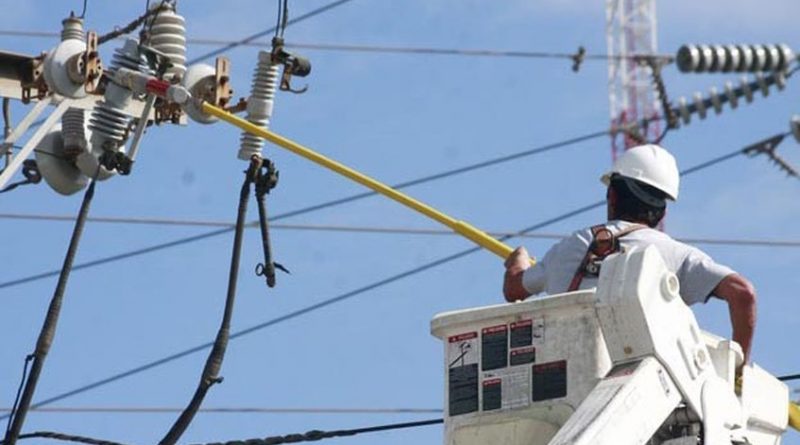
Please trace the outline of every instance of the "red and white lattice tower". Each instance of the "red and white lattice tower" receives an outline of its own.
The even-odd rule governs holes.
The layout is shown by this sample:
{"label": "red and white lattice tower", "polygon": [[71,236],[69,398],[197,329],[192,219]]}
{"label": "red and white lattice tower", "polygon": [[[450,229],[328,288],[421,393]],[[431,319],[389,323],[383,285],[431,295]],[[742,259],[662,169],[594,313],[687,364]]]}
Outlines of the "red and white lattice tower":
{"label": "red and white lattice tower", "polygon": [[[657,50],[656,23],[656,0],[606,0],[606,27],[609,58],[609,94],[612,128],[620,128],[624,125],[647,119],[657,118],[659,111],[658,98],[652,86],[649,67],[634,60],[633,56],[655,54]],[[624,150],[638,144],[636,137],[624,132],[617,132],[612,137],[612,159]],[[651,120],[649,125],[639,126],[638,133],[644,140],[651,141],[657,139],[659,132],[657,120]]]}

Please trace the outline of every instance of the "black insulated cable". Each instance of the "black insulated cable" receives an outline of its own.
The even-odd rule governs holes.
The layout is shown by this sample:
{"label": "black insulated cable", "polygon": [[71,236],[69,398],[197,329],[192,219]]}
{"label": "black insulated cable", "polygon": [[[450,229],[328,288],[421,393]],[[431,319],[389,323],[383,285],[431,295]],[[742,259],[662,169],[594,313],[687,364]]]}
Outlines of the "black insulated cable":
{"label": "black insulated cable", "polygon": [[[215,442],[205,445],[273,445],[321,440],[330,438],[355,436],[361,434],[380,432],[403,429],[415,428],[434,425],[443,424],[443,419],[433,419],[429,420],[388,424],[355,429],[326,431],[318,430],[312,430],[305,433],[299,433],[280,436],[273,436],[260,439],[237,440],[222,442]],[[19,439],[38,438],[43,438],[81,443],[91,445],[126,445],[116,442],[60,433],[44,431],[21,435]]]}
{"label": "black insulated cable", "polygon": [[[277,26],[251,35],[239,41],[230,43],[222,47],[204,54],[191,60],[186,63],[186,66],[199,62],[226,52],[241,45],[247,44],[257,39],[265,36],[276,31],[279,27]],[[353,0],[337,0],[328,4],[308,12],[290,20],[286,21],[285,26],[292,25],[313,17],[322,13],[349,2]]]}
{"label": "black insulated cable", "polygon": [[4,445],[15,445],[27,414],[30,408],[35,389],[42,371],[44,362],[54,340],[59,317],[67,284],[71,271],[94,194],[99,166],[92,180],[84,195],[54,294],[51,300],[46,317],[40,332],[33,355],[33,362],[17,410],[13,415],[10,426],[6,433],[4,441]]}
{"label": "black insulated cable", "polygon": [[193,396],[188,405],[158,445],[173,445],[177,442],[188,427],[197,413],[207,392],[213,385],[223,380],[219,375],[224,358],[230,335],[230,326],[235,300],[242,245],[250,188],[261,166],[261,159],[257,156],[252,159],[241,188],[235,230],[230,267],[227,293],[222,321],[215,340],[204,367],[199,383]]}

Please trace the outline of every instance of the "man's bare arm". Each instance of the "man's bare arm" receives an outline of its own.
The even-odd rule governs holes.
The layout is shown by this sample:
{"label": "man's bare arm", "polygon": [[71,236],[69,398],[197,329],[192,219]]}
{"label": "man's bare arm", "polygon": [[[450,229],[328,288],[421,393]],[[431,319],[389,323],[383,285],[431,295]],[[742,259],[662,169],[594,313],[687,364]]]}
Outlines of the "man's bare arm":
{"label": "man's bare arm", "polygon": [[714,295],[728,302],[731,323],[733,330],[733,339],[741,346],[744,353],[744,364],[749,362],[752,343],[756,320],[756,295],[755,290],[751,283],[741,275],[731,274],[724,278],[716,287],[713,292]]}
{"label": "man's bare arm", "polygon": [[512,252],[505,262],[506,271],[504,277],[503,291],[505,297],[508,302],[523,300],[531,294],[524,288],[522,277],[524,271],[530,267],[530,257],[527,251],[524,247],[519,247]]}

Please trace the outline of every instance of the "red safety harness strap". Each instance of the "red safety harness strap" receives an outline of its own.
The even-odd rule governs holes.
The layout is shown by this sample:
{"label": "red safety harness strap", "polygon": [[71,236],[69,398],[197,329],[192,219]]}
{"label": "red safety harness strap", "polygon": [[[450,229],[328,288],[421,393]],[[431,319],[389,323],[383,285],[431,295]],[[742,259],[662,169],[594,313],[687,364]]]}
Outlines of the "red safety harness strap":
{"label": "red safety harness strap", "polygon": [[646,228],[646,226],[641,224],[633,225],[614,234],[605,224],[591,226],[592,240],[583,259],[577,269],[571,281],[567,291],[574,291],[578,289],[582,281],[587,274],[590,266],[597,270],[592,270],[592,275],[599,274],[599,266],[593,266],[596,262],[600,262],[610,255],[620,251],[619,239],[630,233],[640,229]]}

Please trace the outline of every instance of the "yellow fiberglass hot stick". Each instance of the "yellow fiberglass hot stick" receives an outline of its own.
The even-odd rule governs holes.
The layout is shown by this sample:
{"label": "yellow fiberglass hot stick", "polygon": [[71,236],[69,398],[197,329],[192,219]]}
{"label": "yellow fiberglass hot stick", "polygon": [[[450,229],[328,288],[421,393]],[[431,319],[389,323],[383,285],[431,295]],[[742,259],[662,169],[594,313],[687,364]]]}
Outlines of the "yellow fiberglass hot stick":
{"label": "yellow fiberglass hot stick", "polygon": [[793,402],[789,402],[789,425],[796,430],[800,431],[800,406]]}
{"label": "yellow fiberglass hot stick", "polygon": [[[279,146],[365,186],[378,193],[394,200],[448,227],[454,231],[504,259],[512,253],[512,248],[473,226],[463,221],[457,220],[389,186],[286,138],[250,122],[211,104],[203,101],[202,106],[203,112],[210,114],[249,133],[263,138]],[[531,258],[531,263],[535,266],[535,260]]]}

